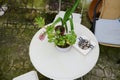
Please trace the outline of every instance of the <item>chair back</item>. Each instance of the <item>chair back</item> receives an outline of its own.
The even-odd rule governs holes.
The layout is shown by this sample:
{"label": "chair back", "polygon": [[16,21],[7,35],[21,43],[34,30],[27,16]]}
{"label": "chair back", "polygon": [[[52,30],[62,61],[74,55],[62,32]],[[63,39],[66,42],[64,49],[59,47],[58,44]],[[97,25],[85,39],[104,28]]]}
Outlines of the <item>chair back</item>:
{"label": "chair back", "polygon": [[[94,10],[93,14],[94,12],[93,21],[92,30],[96,37],[99,43],[107,46],[118,47],[120,47],[120,35],[119,37],[120,33],[120,12],[119,8],[120,10],[120,5],[117,3],[120,3],[120,0],[114,0],[116,1],[111,0],[99,0],[98,1],[96,4],[96,8],[95,6]],[[101,11],[99,18],[98,19],[96,13],[97,11],[98,6],[99,8],[99,4],[101,4],[101,1],[102,1]]]}
{"label": "chair back", "polygon": [[13,80],[39,80],[37,75],[36,71],[30,71],[30,72],[23,74],[17,77],[13,78]]}

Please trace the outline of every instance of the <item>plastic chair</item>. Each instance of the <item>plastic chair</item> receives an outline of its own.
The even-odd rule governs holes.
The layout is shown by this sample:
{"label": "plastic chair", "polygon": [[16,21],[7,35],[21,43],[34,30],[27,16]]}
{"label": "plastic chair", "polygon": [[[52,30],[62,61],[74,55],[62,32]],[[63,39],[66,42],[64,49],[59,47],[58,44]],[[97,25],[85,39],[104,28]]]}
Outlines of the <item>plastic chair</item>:
{"label": "plastic chair", "polygon": [[[119,20],[115,19],[118,21],[113,20],[116,22],[114,22],[115,24],[115,28],[112,29],[112,26],[111,29],[109,28],[111,30],[109,30],[106,28],[105,27],[107,26],[108,27],[113,25],[112,22],[110,23],[110,20],[109,23],[111,24],[105,24],[107,23],[105,21],[104,25],[106,25],[106,26],[102,26],[100,28],[100,24],[101,26],[102,24],[104,20],[99,21],[102,22],[102,23],[97,23],[96,25],[96,21],[98,20],[96,17],[96,11],[98,7],[101,2],[102,1],[104,0],[98,0],[98,1],[94,9],[93,24],[91,29],[93,33],[98,33],[95,35],[98,41],[101,45],[112,47],[119,47],[120,49],[120,35],[119,37],[120,33],[120,20],[118,19]],[[111,41],[106,38],[107,39],[105,39],[100,36],[102,34],[104,37],[106,36],[107,38],[108,36],[111,37]],[[120,64],[120,59],[118,59],[117,63]],[[108,35],[104,34],[104,36],[103,33],[102,32],[108,33],[106,34]],[[111,33],[112,35],[113,36],[110,35]],[[117,38],[116,35],[115,34],[117,34]],[[98,27],[97,29],[95,28]],[[117,28],[119,29],[114,29]],[[99,26],[96,26],[97,25]]]}
{"label": "plastic chair", "polygon": [[13,80],[39,80],[37,75],[36,71],[30,71],[30,72],[23,74],[17,77],[13,78]]}
{"label": "plastic chair", "polygon": [[[77,13],[72,13],[73,20],[73,24],[76,25],[80,24],[78,25],[80,25],[82,20],[81,18],[83,13],[83,8],[85,4],[85,2],[86,1],[80,0],[83,1],[82,10],[81,9],[81,14]],[[61,0],[59,0],[59,11],[57,15],[55,17],[53,21],[53,22],[59,17],[63,18],[65,13],[65,11],[61,11]],[[71,79],[54,79],[57,80],[73,80]],[[83,77],[79,78],[82,80],[83,80]],[[69,25],[69,22],[66,24]]]}
{"label": "plastic chair", "polygon": [[8,9],[7,5],[3,5],[1,6],[0,4],[0,16],[3,16],[7,9]]}
{"label": "plastic chair", "polygon": [[[106,19],[102,19],[98,18],[97,20],[96,15],[96,11],[98,6],[101,2],[103,0],[98,0],[98,3],[97,1],[96,5],[94,9],[93,24],[92,28],[91,28],[93,33],[94,33],[98,41],[101,45],[113,47],[120,47],[120,35],[119,37],[120,33],[120,27],[119,29],[120,24],[120,20],[118,19],[114,20]],[[98,22],[99,20],[99,24]]]}

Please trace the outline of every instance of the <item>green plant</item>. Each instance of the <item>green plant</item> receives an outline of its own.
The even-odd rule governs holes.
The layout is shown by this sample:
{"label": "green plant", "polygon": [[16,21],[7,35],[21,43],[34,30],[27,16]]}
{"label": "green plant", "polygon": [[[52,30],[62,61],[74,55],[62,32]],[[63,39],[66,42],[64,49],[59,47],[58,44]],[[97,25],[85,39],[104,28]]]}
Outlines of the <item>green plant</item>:
{"label": "green plant", "polygon": [[[48,40],[48,42],[54,42],[54,44],[60,47],[66,47],[72,45],[76,42],[76,37],[77,37],[74,31],[74,26],[73,21],[72,14],[76,8],[79,3],[80,0],[76,0],[75,3],[72,8],[68,9],[65,13],[63,18],[59,17],[50,25],[46,27],[46,32],[42,33],[45,34],[47,34]],[[36,19],[38,25],[41,26],[42,23],[45,23],[43,21],[45,20],[41,19],[41,17]],[[58,23],[61,22],[61,25],[58,26],[61,28],[56,29],[56,24]],[[67,23],[69,20],[70,24],[70,31],[68,31],[68,27]],[[62,30],[64,27],[65,31],[66,32],[61,32],[64,30]],[[44,36],[42,35],[41,35],[42,37]]]}
{"label": "green plant", "polygon": [[38,17],[36,18],[35,19],[35,24],[37,24],[39,28],[41,28],[45,25],[45,21],[42,17]]}
{"label": "green plant", "polygon": [[60,47],[66,47],[70,45],[73,45],[76,41],[76,35],[74,31],[75,30],[68,31],[70,32],[62,35],[61,34],[59,30],[55,31],[55,27],[53,26],[49,26],[48,28],[47,26],[46,32],[48,36],[48,42],[54,42],[55,44],[56,45]]}
{"label": "green plant", "polygon": [[72,13],[74,12],[80,1],[81,0],[76,0],[75,3],[72,8],[68,9],[65,13],[63,18],[60,17],[56,19],[57,20],[53,22],[52,26],[54,26],[59,22],[63,23],[62,24],[62,27],[65,27],[66,31],[67,32],[68,32],[67,21],[71,22],[70,23],[71,30],[74,30],[73,20],[72,17]]}

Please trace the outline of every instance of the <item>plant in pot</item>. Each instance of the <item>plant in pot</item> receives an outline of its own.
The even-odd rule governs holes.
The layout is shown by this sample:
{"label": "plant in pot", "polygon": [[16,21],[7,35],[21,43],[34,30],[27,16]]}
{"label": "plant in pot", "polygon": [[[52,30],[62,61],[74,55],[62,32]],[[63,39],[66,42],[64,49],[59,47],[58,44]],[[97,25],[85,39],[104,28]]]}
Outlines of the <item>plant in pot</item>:
{"label": "plant in pot", "polygon": [[[49,43],[53,42],[56,46],[58,48],[63,48],[61,49],[65,48],[69,49],[67,48],[69,47],[74,44],[75,44],[77,36],[75,32],[74,31],[74,27],[72,14],[76,8],[79,3],[80,0],[76,0],[75,3],[72,8],[68,9],[65,13],[63,18],[59,17],[50,25],[46,27],[43,27],[47,30],[43,33],[42,34],[41,36],[40,34],[40,39],[44,39],[43,38],[47,33],[48,42],[51,42]],[[44,22],[44,18],[43,20],[40,16],[39,18],[36,18],[36,21],[39,26],[41,26],[42,23],[42,26]],[[69,23],[71,25],[68,25],[68,21]]]}

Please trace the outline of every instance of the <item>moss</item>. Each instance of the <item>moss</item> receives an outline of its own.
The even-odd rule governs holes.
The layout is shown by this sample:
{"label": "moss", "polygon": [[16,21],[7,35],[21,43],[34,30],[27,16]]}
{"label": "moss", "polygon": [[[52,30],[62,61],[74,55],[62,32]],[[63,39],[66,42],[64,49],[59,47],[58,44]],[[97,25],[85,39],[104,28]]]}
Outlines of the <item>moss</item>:
{"label": "moss", "polygon": [[[29,52],[28,50],[30,42],[33,36],[38,30],[39,29],[35,28],[34,24],[30,24],[34,22],[34,18],[28,18],[31,16],[30,14],[32,10],[30,9],[23,9],[17,8],[15,9],[8,9],[4,16],[0,16],[0,80],[12,80],[12,78],[27,72],[31,70],[35,70],[35,69],[31,63],[30,59],[29,58]],[[106,65],[110,64],[111,61],[112,63],[112,64],[116,64],[116,62],[120,57],[120,49],[118,48],[114,48],[100,45],[100,56],[98,64]],[[47,13],[44,11],[43,11],[44,9],[38,11],[37,16],[43,16],[45,19],[47,24],[52,22],[56,14],[57,13]],[[33,0],[11,0],[14,1],[27,1],[29,2],[24,2],[21,4],[15,6],[21,6],[19,5],[25,6],[25,4],[31,5],[32,7],[32,4],[36,6],[37,7],[39,7],[39,5],[43,7],[44,6],[46,6],[46,2],[45,2],[42,0],[39,3],[39,0],[37,0],[34,2],[32,3],[31,1]],[[91,27],[91,23],[90,23],[88,18],[87,15],[87,6],[84,10],[82,20],[82,24],[89,28]],[[41,80],[49,80],[49,79],[39,73],[38,72],[39,78]],[[120,72],[119,66],[115,66],[113,65],[112,68],[117,71]],[[117,72],[115,76],[117,77],[116,80],[119,80],[120,78],[120,74],[118,73],[117,75]],[[81,7],[79,8],[78,8],[77,12],[80,13],[80,11]],[[12,23],[7,25],[7,22],[6,22],[8,19],[8,22],[12,22]],[[105,62],[106,59],[106,64],[102,64]],[[64,2],[67,1],[69,0],[64,0]],[[8,0],[4,0],[6,1]],[[57,0],[53,0],[55,1]],[[13,2],[12,4],[14,4]],[[63,3],[62,5],[64,5]],[[26,17],[27,15],[27,19]],[[104,62],[102,62],[103,60]],[[16,23],[13,23],[14,22]]]}

